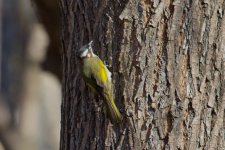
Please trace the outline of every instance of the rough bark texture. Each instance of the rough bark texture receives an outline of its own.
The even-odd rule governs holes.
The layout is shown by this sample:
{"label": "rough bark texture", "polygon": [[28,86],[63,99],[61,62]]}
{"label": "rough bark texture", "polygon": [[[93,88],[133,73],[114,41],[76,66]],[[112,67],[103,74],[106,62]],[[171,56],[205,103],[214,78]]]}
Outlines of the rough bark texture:
{"label": "rough bark texture", "polygon": [[[70,0],[60,0],[62,15],[63,72],[63,92],[61,138],[60,150],[89,149],[133,149],[137,150],[144,149],[188,149],[192,150],[199,149],[224,149],[225,145],[224,115],[225,101],[224,87],[225,83],[224,71],[225,65],[225,0],[210,1],[206,0],[177,0],[173,1],[145,0],[128,0],[124,1],[114,0],[105,0],[101,1],[91,0],[76,1]],[[79,74],[79,66],[74,54],[82,45],[93,39],[95,52],[106,62],[113,75],[115,101],[124,117],[122,124],[112,126],[106,118],[103,107],[102,99],[89,93]]]}

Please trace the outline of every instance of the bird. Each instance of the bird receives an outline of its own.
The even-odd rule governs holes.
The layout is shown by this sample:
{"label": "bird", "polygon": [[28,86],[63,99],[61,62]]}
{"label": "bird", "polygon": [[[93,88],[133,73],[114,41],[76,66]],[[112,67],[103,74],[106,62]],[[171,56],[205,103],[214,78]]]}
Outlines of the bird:
{"label": "bird", "polygon": [[113,98],[112,85],[111,73],[106,66],[99,57],[95,54],[94,54],[92,45],[93,41],[92,41],[87,44],[83,46],[78,50],[77,55],[81,63],[80,68],[81,75],[83,78],[88,87],[95,93],[99,94],[104,100],[105,106],[106,104],[107,116],[109,117],[110,121],[112,124],[116,124],[121,122],[123,118],[115,103]]}

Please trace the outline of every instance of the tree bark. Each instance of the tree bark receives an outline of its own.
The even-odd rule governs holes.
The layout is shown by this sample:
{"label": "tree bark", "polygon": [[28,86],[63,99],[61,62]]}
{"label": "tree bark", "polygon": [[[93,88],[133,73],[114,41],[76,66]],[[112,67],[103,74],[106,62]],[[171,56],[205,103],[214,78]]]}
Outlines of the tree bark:
{"label": "tree bark", "polygon": [[[60,4],[62,15],[63,74],[63,91],[61,137],[60,150],[89,149],[132,149],[136,150],[145,149],[188,149],[192,150],[199,149],[224,149],[225,145],[224,115],[225,101],[224,87],[225,83],[225,18],[224,14],[225,6],[224,0],[209,1],[205,0],[180,0],[170,1],[148,0],[127,0],[123,1],[115,0],[92,1],[88,0],[79,1],[67,0],[60,0]],[[97,96],[92,96],[81,78],[79,71],[79,64],[74,53],[84,44],[88,43],[90,39],[94,41],[94,50],[107,65],[112,73],[114,88],[115,102],[124,117],[123,122],[118,125],[111,125],[105,114],[101,98]]]}

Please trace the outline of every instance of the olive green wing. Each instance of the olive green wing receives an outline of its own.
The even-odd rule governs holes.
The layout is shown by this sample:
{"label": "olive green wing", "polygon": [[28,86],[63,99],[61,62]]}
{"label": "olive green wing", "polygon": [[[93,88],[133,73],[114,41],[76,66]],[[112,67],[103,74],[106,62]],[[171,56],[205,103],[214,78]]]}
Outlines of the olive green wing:
{"label": "olive green wing", "polygon": [[98,59],[94,62],[98,64],[91,65],[94,66],[92,71],[92,75],[91,75],[94,80],[95,78],[95,81],[98,87],[100,87],[103,89],[100,91],[100,95],[101,95],[104,97],[107,108],[108,116],[109,116],[112,123],[118,123],[122,120],[122,116],[116,106],[113,99],[112,91],[111,78],[111,74],[104,64],[103,63],[98,57]]}

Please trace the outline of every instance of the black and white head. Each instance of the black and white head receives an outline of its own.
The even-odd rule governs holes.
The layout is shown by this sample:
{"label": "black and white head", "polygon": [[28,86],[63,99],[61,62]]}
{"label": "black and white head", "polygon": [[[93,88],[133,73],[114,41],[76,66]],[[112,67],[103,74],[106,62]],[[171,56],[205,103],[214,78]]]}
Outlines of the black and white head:
{"label": "black and white head", "polygon": [[92,45],[93,41],[89,42],[89,43],[85,45],[80,48],[77,54],[78,57],[83,58],[87,58],[95,56],[95,54],[93,52]]}

